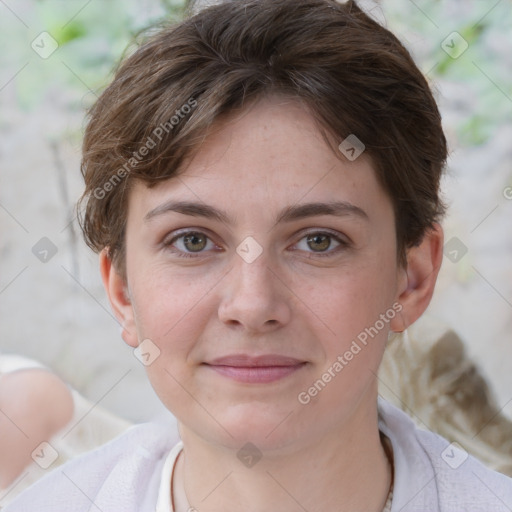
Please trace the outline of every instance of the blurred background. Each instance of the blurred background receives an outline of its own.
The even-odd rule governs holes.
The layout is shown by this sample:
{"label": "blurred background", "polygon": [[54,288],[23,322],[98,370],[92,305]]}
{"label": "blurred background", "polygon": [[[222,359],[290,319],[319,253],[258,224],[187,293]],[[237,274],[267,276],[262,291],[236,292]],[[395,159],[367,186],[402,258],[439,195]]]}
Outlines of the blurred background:
{"label": "blurred background", "polygon": [[[17,353],[41,361],[93,402],[129,420],[144,421],[162,413],[162,408],[145,377],[144,367],[122,341],[99,278],[97,256],[84,246],[74,215],[74,205],[81,192],[80,149],[86,111],[111,79],[114,66],[139,30],[164,18],[180,18],[184,3],[177,0],[0,0],[0,29],[2,48],[0,55],[0,353]],[[361,6],[403,40],[430,81],[441,109],[451,154],[442,192],[450,210],[445,220],[445,255],[438,286],[428,313],[453,328],[463,338],[472,357],[493,386],[501,409],[512,418],[512,0],[384,0],[360,2]]]}

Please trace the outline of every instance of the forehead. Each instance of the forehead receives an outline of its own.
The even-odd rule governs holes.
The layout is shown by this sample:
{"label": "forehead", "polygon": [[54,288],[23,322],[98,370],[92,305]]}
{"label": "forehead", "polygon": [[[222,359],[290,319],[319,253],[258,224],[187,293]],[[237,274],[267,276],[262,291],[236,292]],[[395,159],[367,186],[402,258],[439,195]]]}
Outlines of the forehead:
{"label": "forehead", "polygon": [[258,101],[238,114],[223,118],[214,125],[194,155],[186,161],[177,175],[150,189],[141,183],[137,183],[130,194],[129,216],[144,217],[157,206],[170,199],[220,205],[240,221],[246,220],[255,214],[263,218],[266,212],[279,212],[285,206],[308,202],[327,202],[344,201],[364,210],[370,216],[378,217],[391,212],[391,203],[378,182],[371,160],[364,153],[353,161],[334,153],[325,140],[314,118],[302,104],[295,100],[279,97],[271,97]]}

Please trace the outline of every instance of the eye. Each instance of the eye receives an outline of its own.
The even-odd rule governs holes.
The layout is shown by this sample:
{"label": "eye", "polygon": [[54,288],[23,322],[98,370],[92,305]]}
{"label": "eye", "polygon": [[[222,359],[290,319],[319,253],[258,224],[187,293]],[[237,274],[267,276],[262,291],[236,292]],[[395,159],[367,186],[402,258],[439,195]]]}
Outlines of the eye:
{"label": "eye", "polygon": [[191,258],[195,257],[194,253],[198,254],[202,253],[206,249],[212,249],[217,247],[209,238],[205,233],[198,231],[189,231],[174,235],[171,239],[164,241],[164,246],[179,257]]}
{"label": "eye", "polygon": [[[202,253],[214,250],[220,250],[204,232],[190,230],[175,234],[169,239],[164,241],[164,246],[178,257],[189,258],[199,257]],[[300,250],[319,257],[333,256],[351,244],[335,234],[328,232],[318,231],[308,233],[295,245],[293,250]],[[333,249],[333,241],[335,245]]]}
{"label": "eye", "polygon": [[[348,247],[349,243],[331,232],[310,232],[299,241],[295,246],[299,249],[321,257],[326,256],[330,256],[337,253],[347,247]],[[333,246],[333,240],[336,245],[333,250],[327,250]],[[307,250],[311,248],[311,252]]]}

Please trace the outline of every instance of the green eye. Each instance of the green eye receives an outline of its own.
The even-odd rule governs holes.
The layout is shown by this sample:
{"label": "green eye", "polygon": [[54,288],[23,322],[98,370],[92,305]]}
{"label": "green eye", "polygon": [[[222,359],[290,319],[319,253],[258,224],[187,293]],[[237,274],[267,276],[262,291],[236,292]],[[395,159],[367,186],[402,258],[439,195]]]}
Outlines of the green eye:
{"label": "green eye", "polygon": [[199,255],[204,252],[206,252],[205,249],[215,247],[213,243],[205,233],[198,231],[185,231],[187,232],[182,232],[176,235],[169,240],[164,242],[164,246],[174,253],[177,257],[191,258],[195,257],[194,253]]}
{"label": "green eye", "polygon": [[323,252],[329,248],[331,244],[331,236],[326,234],[315,234],[307,236],[307,243],[310,248],[314,250],[318,250]]}
{"label": "green eye", "polygon": [[[332,256],[350,245],[349,243],[333,233],[327,232],[311,232],[302,238],[296,245],[297,249],[316,256]],[[333,249],[329,250],[333,245],[333,241],[335,245]]]}
{"label": "green eye", "polygon": [[186,248],[192,252],[198,252],[206,247],[208,238],[204,234],[200,233],[193,232],[183,236],[183,244]]}

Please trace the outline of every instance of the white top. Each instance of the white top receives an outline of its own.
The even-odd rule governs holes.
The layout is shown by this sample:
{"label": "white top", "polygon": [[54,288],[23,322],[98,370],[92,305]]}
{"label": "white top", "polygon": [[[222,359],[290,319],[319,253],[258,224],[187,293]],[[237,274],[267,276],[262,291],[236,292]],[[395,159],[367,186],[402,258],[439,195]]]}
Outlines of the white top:
{"label": "white top", "polygon": [[[171,512],[171,486],[172,472],[177,456],[183,448],[174,424],[163,422],[138,425],[130,428],[115,440],[54,470],[23,493],[8,506],[5,512],[83,512],[87,510],[100,510],[107,512]],[[393,448],[394,470],[393,498],[390,512],[512,512],[512,479],[489,469],[453,443],[433,433],[418,428],[406,414],[384,400],[379,399],[379,430],[389,438]],[[163,479],[165,463],[169,466]]]}
{"label": "white top", "polygon": [[171,501],[171,483],[175,466],[177,459],[183,448],[183,444],[181,440],[172,449],[167,457],[163,467],[156,509],[156,512],[174,512],[174,510]]}

